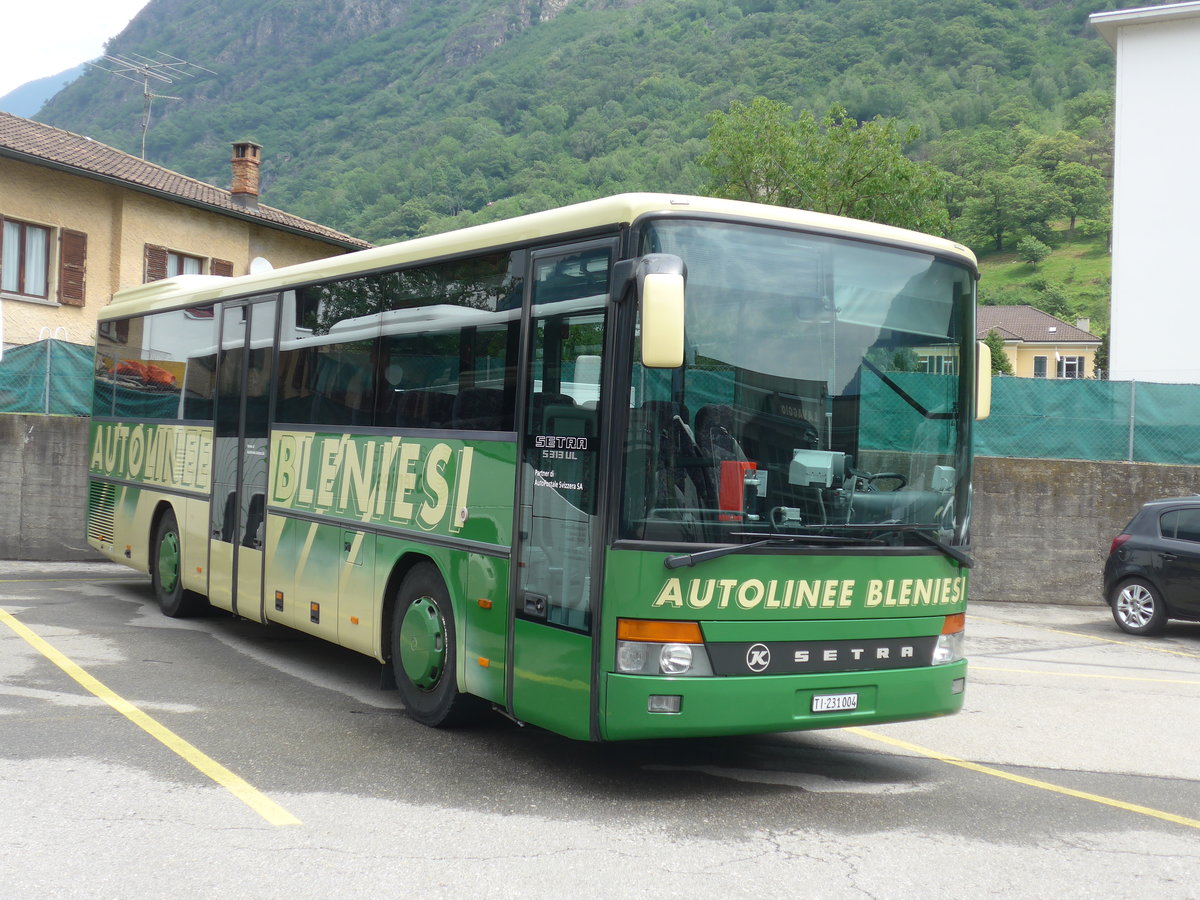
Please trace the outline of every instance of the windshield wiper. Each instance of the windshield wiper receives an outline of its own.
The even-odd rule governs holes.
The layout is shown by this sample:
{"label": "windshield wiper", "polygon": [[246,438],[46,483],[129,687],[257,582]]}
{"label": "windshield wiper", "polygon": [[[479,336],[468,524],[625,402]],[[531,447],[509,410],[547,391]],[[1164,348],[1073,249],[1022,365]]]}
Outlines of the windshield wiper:
{"label": "windshield wiper", "polygon": [[973,568],[974,562],[973,558],[966,550],[943,541],[930,530],[925,530],[919,526],[911,529],[910,533],[934,547],[953,560],[958,562],[964,568]]}
{"label": "windshield wiper", "polygon": [[[700,562],[753,549],[771,545],[799,544],[809,546],[828,544],[844,545],[849,544],[869,544],[877,541],[867,538],[850,538],[826,535],[784,535],[776,534],[760,540],[742,544],[721,547],[673,557],[669,557],[664,560],[664,567],[670,569],[686,566],[693,566]],[[755,533],[732,533],[733,537],[752,536]]]}
{"label": "windshield wiper", "polygon": [[876,365],[864,357],[862,361],[862,365],[873,373],[911,407],[925,418],[932,420],[946,420],[958,418],[954,412],[934,412],[928,409],[908,393]]}

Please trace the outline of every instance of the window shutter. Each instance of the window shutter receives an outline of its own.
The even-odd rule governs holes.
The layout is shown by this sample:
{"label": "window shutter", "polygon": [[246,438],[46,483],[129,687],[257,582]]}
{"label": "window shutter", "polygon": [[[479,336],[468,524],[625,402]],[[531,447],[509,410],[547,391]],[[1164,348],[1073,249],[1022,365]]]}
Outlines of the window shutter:
{"label": "window shutter", "polygon": [[60,262],[58,292],[60,304],[82,307],[85,303],[87,240],[85,233],[62,228],[60,236]]}
{"label": "window shutter", "polygon": [[210,266],[210,270],[211,274],[220,276],[229,277],[233,277],[233,264],[231,261],[212,258]]}
{"label": "window shutter", "polygon": [[167,275],[167,248],[146,243],[144,255],[144,283],[165,279]]}

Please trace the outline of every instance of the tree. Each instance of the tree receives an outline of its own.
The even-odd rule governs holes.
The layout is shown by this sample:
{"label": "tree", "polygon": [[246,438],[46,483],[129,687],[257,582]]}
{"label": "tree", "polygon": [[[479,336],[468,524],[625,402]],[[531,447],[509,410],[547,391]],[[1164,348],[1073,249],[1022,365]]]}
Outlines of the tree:
{"label": "tree", "polygon": [[1074,232],[1078,216],[1093,218],[1104,215],[1108,202],[1109,191],[1107,183],[1102,175],[1092,167],[1077,162],[1065,162],[1057,167],[1051,178],[1055,186],[1059,188],[1066,204],[1070,219],[1069,229]]}
{"label": "tree", "polygon": [[928,232],[945,233],[949,224],[940,172],[931,164],[912,161],[903,154],[903,147],[920,137],[916,127],[901,130],[894,119],[877,118],[861,123],[849,116],[844,108],[835,104],[819,122],[809,110],[795,116],[787,104],[759,97],[747,104],[735,101],[726,112],[713,112],[709,117],[708,150],[699,160],[711,178],[707,190],[717,196],[769,203],[870,220]]}
{"label": "tree", "polygon": [[1102,340],[1094,355],[1093,364],[1093,377],[1099,380],[1108,380],[1109,354],[1109,338],[1110,332],[1107,332],[1102,336]]}
{"label": "tree", "polygon": [[1101,171],[1089,162],[1092,154],[1092,145],[1081,136],[1069,131],[1060,131],[1055,134],[1041,137],[1033,141],[1022,153],[1020,161],[1038,169],[1061,193],[1064,209],[1070,218],[1069,230],[1073,232],[1078,216],[1093,217],[1107,204],[1108,185]]}
{"label": "tree", "polygon": [[1017,242],[1017,253],[1022,260],[1035,267],[1051,253],[1051,248],[1034,236],[1028,235]]}
{"label": "tree", "polygon": [[1052,176],[1058,167],[1067,163],[1081,163],[1086,160],[1088,149],[1083,137],[1068,131],[1060,131],[1054,134],[1042,136],[1033,140],[1021,154],[1021,161],[1039,168],[1046,176]]}
{"label": "tree", "polygon": [[801,124],[794,119],[788,105],[757,96],[748,105],[735,100],[727,113],[717,111],[709,115],[708,151],[700,158],[700,163],[710,174],[709,192],[726,198],[789,205],[798,192],[795,181],[805,163],[800,155]]}
{"label": "tree", "polygon": [[1086,163],[1106,176],[1111,176],[1114,145],[1114,131],[1115,97],[1110,91],[1089,91],[1066,102],[1063,108],[1063,115],[1067,128],[1084,138],[1087,154]]}
{"label": "tree", "polygon": [[997,252],[1005,249],[1005,237],[1014,233],[1047,233],[1049,219],[1065,210],[1065,201],[1057,188],[1045,180],[1036,168],[1029,166],[1014,166],[1010,170],[985,173],[979,180],[975,194],[966,203],[959,227],[968,243],[979,245],[990,241]]}
{"label": "tree", "polygon": [[1013,369],[1012,364],[1006,352],[1003,337],[994,329],[990,329],[984,341],[990,349],[991,357],[991,371],[993,375],[1013,375]]}

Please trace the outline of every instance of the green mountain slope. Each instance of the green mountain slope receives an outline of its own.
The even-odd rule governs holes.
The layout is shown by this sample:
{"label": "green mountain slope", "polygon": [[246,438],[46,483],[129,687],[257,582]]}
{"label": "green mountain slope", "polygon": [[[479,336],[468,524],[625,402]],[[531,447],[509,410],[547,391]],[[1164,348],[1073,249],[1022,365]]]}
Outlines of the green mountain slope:
{"label": "green mountain slope", "polygon": [[[218,72],[151,88],[183,99],[154,101],[146,146],[148,159],[208,181],[226,184],[230,141],[250,138],[264,145],[264,201],[372,240],[381,241],[625,190],[700,191],[706,180],[695,159],[703,152],[708,113],[760,94],[817,111],[839,101],[858,119],[890,115],[921,126],[924,144],[912,152],[932,154],[943,133],[968,131],[1016,109],[1025,125],[1048,133],[1057,128],[1062,104],[1084,92],[1110,89],[1114,54],[1085,24],[1095,2],[1026,0],[509,0],[270,0],[251,6],[239,0],[154,0],[108,48],[122,55],[168,53]],[[138,153],[143,100],[138,86],[95,70],[56,97],[38,118]]]}

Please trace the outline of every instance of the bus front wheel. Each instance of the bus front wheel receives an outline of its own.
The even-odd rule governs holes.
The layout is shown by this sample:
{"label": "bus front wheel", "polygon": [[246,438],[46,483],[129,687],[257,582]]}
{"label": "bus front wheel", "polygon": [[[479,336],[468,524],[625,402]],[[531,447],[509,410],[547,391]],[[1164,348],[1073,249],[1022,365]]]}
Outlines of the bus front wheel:
{"label": "bus front wheel", "polygon": [[151,573],[153,590],[162,611],[167,617],[180,618],[194,616],[204,611],[207,605],[205,597],[183,588],[182,579],[183,570],[180,535],[174,512],[169,509],[164,512],[157,525],[151,549]]}
{"label": "bus front wheel", "polygon": [[456,634],[453,613],[448,592],[438,570],[432,564],[422,563],[413,568],[401,582],[394,608],[391,637],[392,662],[398,693],[410,717],[423,724],[435,727],[452,727],[464,724],[474,718],[479,708],[477,699],[459,692],[456,679]]}

